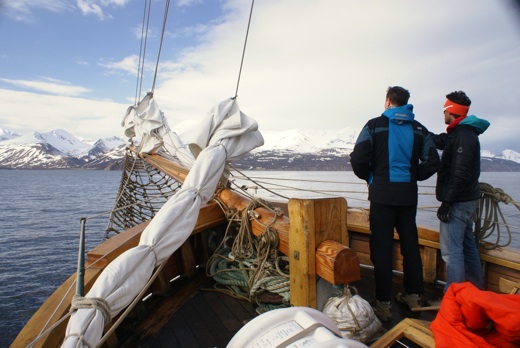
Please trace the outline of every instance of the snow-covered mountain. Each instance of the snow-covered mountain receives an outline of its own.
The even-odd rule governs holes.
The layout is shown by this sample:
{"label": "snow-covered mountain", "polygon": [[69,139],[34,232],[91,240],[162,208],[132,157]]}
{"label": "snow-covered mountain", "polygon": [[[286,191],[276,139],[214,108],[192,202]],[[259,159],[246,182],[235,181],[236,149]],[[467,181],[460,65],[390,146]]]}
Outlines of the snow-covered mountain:
{"label": "snow-covered mountain", "polygon": [[22,135],[6,130],[0,129],[0,136],[5,139],[0,141],[0,168],[41,169],[73,168],[109,169],[117,166],[121,162],[126,144],[122,138],[112,137],[96,140],[81,139],[64,130],[59,129],[44,133],[34,131],[30,133]]}
{"label": "snow-covered mountain", "polygon": [[[93,140],[79,138],[64,130],[60,129],[45,133],[33,132],[22,135],[8,130],[0,129],[0,168],[40,169],[71,168],[100,169],[115,169],[120,168],[126,144],[122,138],[115,137]],[[351,170],[348,155],[352,151],[359,132],[359,129],[346,128],[337,130],[308,130],[296,129],[274,132],[262,132],[265,143],[235,165],[243,169],[324,170]],[[481,151],[483,171],[520,171],[520,153],[507,149],[498,155],[486,150]],[[187,143],[194,128],[188,126],[176,131]]]}
{"label": "snow-covered mountain", "polygon": [[20,137],[20,134],[15,132],[10,131],[8,130],[0,129],[0,141],[8,140],[11,139],[15,138]]}
{"label": "snow-covered mountain", "polygon": [[273,132],[268,132],[262,133],[264,138],[265,144],[261,147],[254,150],[253,152],[274,151],[288,151],[296,153],[318,153],[321,151],[329,149],[335,149],[339,155],[341,153],[348,155],[353,149],[359,130],[348,128],[335,131],[317,130],[306,130],[294,129],[285,131]]}

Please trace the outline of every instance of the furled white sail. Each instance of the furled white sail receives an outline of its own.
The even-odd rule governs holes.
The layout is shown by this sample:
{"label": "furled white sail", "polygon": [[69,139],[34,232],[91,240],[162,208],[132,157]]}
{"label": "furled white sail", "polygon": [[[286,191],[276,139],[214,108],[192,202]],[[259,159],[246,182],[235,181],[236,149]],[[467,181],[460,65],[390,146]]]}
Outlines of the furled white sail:
{"label": "furled white sail", "polygon": [[210,200],[225,169],[226,163],[239,159],[253,149],[263,144],[263,137],[259,131],[256,121],[241,112],[235,99],[226,99],[211,110],[199,129],[200,131],[194,143],[189,145],[195,155],[190,153],[177,135],[170,130],[163,115],[152,96],[148,95],[136,108],[130,107],[123,123],[128,137],[142,136],[139,146],[142,152],[156,152],[162,147],[171,153],[175,153],[186,165],[193,164],[180,190],[168,200],[142,233],[139,245],[123,254],[106,267],[91,289],[85,296],[85,302],[101,303],[99,307],[77,309],[72,315],[67,326],[65,341],[61,347],[94,347],[101,340],[106,315],[112,318],[128,305],[147,283],[155,267],[160,265],[188,239],[195,225],[201,205]]}

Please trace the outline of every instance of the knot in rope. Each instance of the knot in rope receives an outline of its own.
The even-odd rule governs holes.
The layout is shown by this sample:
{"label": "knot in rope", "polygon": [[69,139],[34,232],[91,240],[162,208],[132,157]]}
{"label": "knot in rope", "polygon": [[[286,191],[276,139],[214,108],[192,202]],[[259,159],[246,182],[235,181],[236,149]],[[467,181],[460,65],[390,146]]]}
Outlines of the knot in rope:
{"label": "knot in rope", "polygon": [[101,298],[87,298],[76,294],[73,298],[71,304],[71,312],[75,311],[79,309],[95,309],[101,311],[103,316],[105,325],[111,321],[110,307],[107,301]]}
{"label": "knot in rope", "polygon": [[480,189],[481,195],[488,195],[492,197],[496,202],[508,204],[513,202],[514,204],[514,201],[510,195],[506,194],[504,190],[500,188],[495,188],[492,186],[486,183],[480,183]]}

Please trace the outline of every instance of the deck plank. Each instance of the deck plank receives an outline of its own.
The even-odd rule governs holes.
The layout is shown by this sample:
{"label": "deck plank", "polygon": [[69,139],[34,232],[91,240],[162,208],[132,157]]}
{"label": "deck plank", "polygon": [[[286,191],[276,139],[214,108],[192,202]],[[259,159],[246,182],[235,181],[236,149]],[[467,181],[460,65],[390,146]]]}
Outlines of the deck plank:
{"label": "deck plank", "polygon": [[215,313],[207,301],[207,293],[202,292],[200,297],[197,301],[193,301],[193,307],[196,314],[201,317],[205,327],[207,328],[208,335],[211,335],[213,339],[212,347],[225,347],[230,340],[233,334],[228,331],[223,324],[219,317],[218,313]]}

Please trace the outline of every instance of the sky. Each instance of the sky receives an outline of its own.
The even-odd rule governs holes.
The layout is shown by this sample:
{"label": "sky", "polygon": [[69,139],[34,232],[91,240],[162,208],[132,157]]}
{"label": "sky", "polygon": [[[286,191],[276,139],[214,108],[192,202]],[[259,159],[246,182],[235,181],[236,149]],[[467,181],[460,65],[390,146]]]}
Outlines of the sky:
{"label": "sky", "polygon": [[[360,130],[368,120],[383,113],[386,87],[398,85],[409,89],[416,118],[431,131],[437,133],[446,131],[442,110],[446,94],[456,90],[464,90],[473,102],[469,113],[488,120],[492,126],[480,136],[482,148],[497,153],[509,149],[520,152],[519,130],[520,126],[520,5],[514,0],[442,0],[432,1],[402,0],[389,1],[319,0],[200,0],[171,0],[162,36],[166,0],[0,0],[0,128],[24,134],[32,131],[45,132],[62,128],[77,136],[92,139],[123,135],[122,120],[128,107],[135,104],[136,97],[152,90],[172,129],[201,121],[213,106],[237,93],[240,110],[257,121],[261,132],[301,129],[336,130],[348,128]],[[143,78],[137,75],[140,60],[144,61]],[[143,18],[151,18],[148,24],[143,31]],[[150,3],[149,17],[143,13]],[[141,36],[148,31],[146,42]]]}

